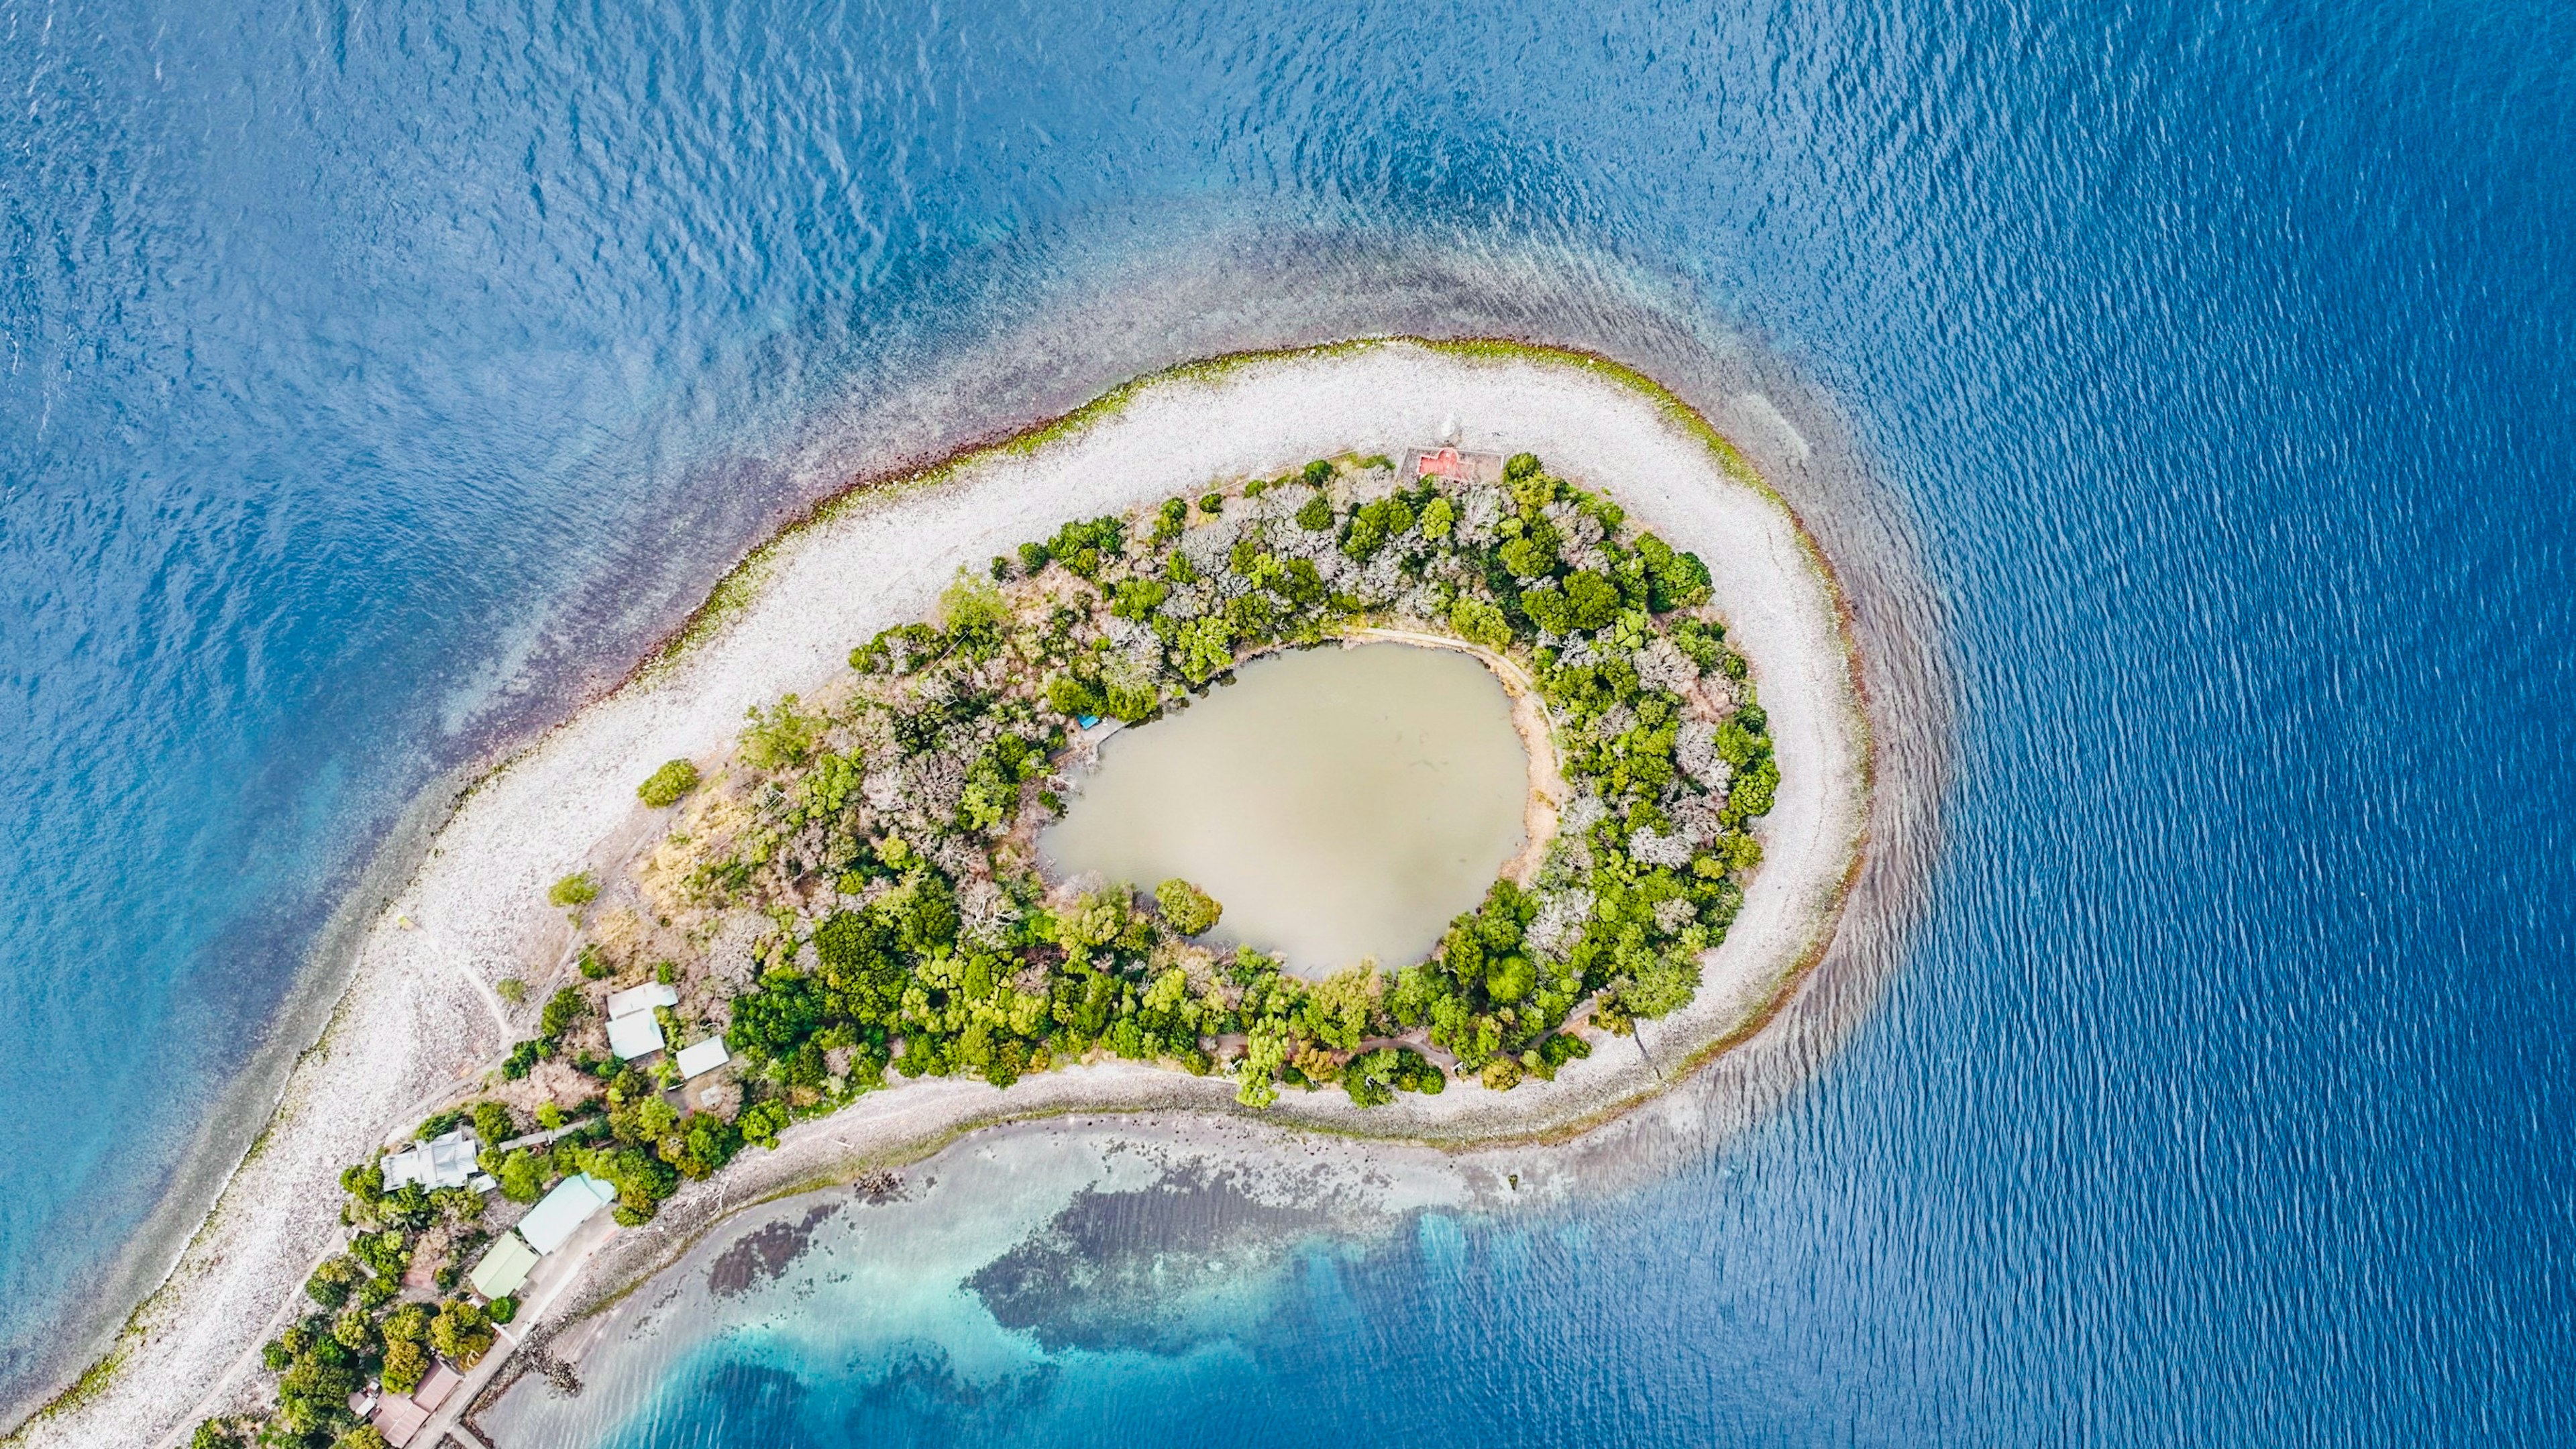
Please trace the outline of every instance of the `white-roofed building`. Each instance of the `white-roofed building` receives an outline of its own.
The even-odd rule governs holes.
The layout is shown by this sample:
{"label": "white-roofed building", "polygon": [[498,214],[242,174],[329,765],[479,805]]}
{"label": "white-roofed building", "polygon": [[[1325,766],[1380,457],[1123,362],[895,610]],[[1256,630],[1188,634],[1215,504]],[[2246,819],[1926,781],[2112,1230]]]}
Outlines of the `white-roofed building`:
{"label": "white-roofed building", "polygon": [[649,1013],[656,1008],[676,1006],[679,1000],[678,991],[668,984],[649,983],[613,993],[607,998],[606,1013],[611,1021],[631,1015]]}
{"label": "white-roofed building", "polygon": [[684,1079],[692,1079],[722,1067],[729,1061],[729,1054],[722,1037],[715,1037],[683,1047],[676,1055],[677,1065]]}
{"label": "white-roofed building", "polygon": [[619,1060],[630,1060],[661,1049],[666,1043],[657,1018],[650,1011],[611,1018],[607,1025],[607,1037],[612,1052]]}
{"label": "white-roofed building", "polygon": [[476,1174],[475,1158],[479,1146],[470,1128],[461,1127],[384,1159],[382,1166],[384,1188],[388,1193],[415,1182],[425,1190],[462,1187]]}
{"label": "white-roofed building", "polygon": [[550,1253],[561,1246],[598,1211],[615,1200],[615,1191],[605,1181],[577,1172],[560,1183],[521,1220],[515,1231],[538,1254]]}

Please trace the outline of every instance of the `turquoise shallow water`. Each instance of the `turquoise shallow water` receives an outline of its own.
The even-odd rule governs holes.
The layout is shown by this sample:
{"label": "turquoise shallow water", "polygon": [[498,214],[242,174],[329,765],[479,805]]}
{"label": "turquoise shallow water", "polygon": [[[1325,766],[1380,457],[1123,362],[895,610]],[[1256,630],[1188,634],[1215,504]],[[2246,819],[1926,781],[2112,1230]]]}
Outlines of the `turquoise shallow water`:
{"label": "turquoise shallow water", "polygon": [[[2545,1442],[2570,1414],[2571,1024],[2570,577],[2576,29],[2561,6],[2349,3],[1941,5],[1162,7],[240,8],[0,3],[0,766],[0,1382],[34,1384],[107,1263],[172,1187],[206,1111],[273,1016],[331,907],[416,787],[616,677],[753,536],[836,477],[835,462],[1070,403],[1101,383],[1206,348],[1392,326],[1517,326],[1611,345],[1660,325],[1777,355],[1822,386],[1920,527],[1963,685],[1961,762],[1932,908],[1887,999],[1857,1040],[1759,1132],[1657,1187],[1542,1228],[1469,1224],[1318,1262],[1211,1349],[1078,1358],[1010,1404],[924,1359],[819,1356],[703,1369],[696,1429],[619,1429],[633,1443],[1047,1442],[1539,1437],[1554,1442]],[[257,1127],[239,1113],[214,1124],[215,1159]]]}

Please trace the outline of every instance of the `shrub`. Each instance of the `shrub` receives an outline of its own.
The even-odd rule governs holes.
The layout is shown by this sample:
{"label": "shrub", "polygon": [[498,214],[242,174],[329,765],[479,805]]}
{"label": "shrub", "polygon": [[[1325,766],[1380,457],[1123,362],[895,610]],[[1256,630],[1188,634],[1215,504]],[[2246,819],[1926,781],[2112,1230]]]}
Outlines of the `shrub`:
{"label": "shrub", "polygon": [[665,808],[676,803],[700,783],[701,777],[697,767],[688,759],[673,759],[658,767],[637,789],[637,795],[647,805],[654,808]]}
{"label": "shrub", "polygon": [[546,1154],[522,1148],[512,1150],[501,1158],[495,1175],[502,1196],[513,1202],[533,1203],[542,1196],[551,1161]]}
{"label": "shrub", "polygon": [[562,877],[547,889],[547,898],[552,905],[569,908],[584,905],[596,899],[599,893],[599,883],[590,871],[582,870]]}
{"label": "shrub", "polygon": [[1507,481],[1517,482],[1537,474],[1541,466],[1540,460],[1533,453],[1523,452],[1509,456],[1504,467],[1504,476]]}
{"label": "shrub", "polygon": [[527,1076],[537,1061],[545,1057],[547,1044],[543,1039],[528,1039],[517,1044],[503,1063],[502,1074],[506,1080],[521,1080]]}
{"label": "shrub", "polygon": [[471,1114],[477,1136],[487,1145],[495,1145],[516,1135],[516,1125],[510,1109],[502,1102],[487,1099],[473,1104]]}
{"label": "shrub", "polygon": [[940,596],[939,608],[942,625],[954,635],[989,634],[1009,620],[1010,612],[998,588],[989,580],[977,580],[962,571]]}
{"label": "shrub", "polygon": [[1300,527],[1312,533],[1329,529],[1333,526],[1334,512],[1330,500],[1319,494],[1300,507],[1295,515],[1295,520]]}
{"label": "shrub", "polygon": [[542,1036],[548,1041],[558,1041],[589,1008],[588,1001],[577,987],[567,986],[558,990],[549,1000],[541,1013],[540,1028]]}
{"label": "shrub", "polygon": [[1222,906],[1214,898],[1183,878],[1171,878],[1156,886],[1154,895],[1167,927],[1180,936],[1197,936],[1214,927],[1222,916]]}
{"label": "shrub", "polygon": [[514,1296],[504,1296],[492,1300],[486,1307],[485,1312],[490,1321],[496,1324],[507,1324],[513,1321],[520,1306]]}
{"label": "shrub", "polygon": [[190,1449],[242,1449],[244,1441],[225,1422],[212,1419],[199,1423],[190,1441]]}
{"label": "shrub", "polygon": [[1310,486],[1320,487],[1331,480],[1337,471],[1331,462],[1323,460],[1315,460],[1309,462],[1302,471],[1302,480]]}
{"label": "shrub", "polygon": [[470,1303],[451,1299],[441,1306],[429,1329],[429,1344],[461,1370],[473,1368],[490,1348],[496,1336],[484,1312]]}
{"label": "shrub", "polygon": [[429,1370],[431,1361],[425,1344],[418,1340],[395,1340],[388,1343],[379,1373],[381,1385],[390,1394],[408,1394],[417,1388]]}
{"label": "shrub", "polygon": [[800,713],[798,696],[790,694],[767,712],[755,707],[745,712],[750,724],[740,736],[738,756],[747,764],[764,771],[791,769],[808,761],[825,723],[819,716]]}
{"label": "shrub", "polygon": [[495,993],[507,1003],[513,1006],[523,1004],[526,998],[526,983],[518,977],[503,977],[495,983]]}
{"label": "shrub", "polygon": [[1462,596],[1451,607],[1448,618],[1451,628],[1464,638],[1490,649],[1499,650],[1511,644],[1512,632],[1506,617],[1497,606],[1477,598]]}

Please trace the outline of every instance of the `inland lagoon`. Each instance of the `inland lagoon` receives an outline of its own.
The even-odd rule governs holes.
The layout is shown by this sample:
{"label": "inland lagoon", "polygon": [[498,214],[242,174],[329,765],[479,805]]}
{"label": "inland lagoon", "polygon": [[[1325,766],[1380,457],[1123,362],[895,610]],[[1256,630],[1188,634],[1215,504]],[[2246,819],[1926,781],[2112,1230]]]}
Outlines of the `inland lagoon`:
{"label": "inland lagoon", "polygon": [[1041,842],[1048,860],[1061,870],[1141,883],[1186,875],[1224,904],[1221,937],[1283,955],[1291,969],[1318,976],[1365,959],[1398,964],[1426,954],[1451,918],[1480,901],[1501,867],[1522,850],[1531,760],[1513,726],[1511,701],[1492,669],[1462,651],[1377,643],[1287,652],[1258,658],[1188,709],[1104,740],[1098,766]]}

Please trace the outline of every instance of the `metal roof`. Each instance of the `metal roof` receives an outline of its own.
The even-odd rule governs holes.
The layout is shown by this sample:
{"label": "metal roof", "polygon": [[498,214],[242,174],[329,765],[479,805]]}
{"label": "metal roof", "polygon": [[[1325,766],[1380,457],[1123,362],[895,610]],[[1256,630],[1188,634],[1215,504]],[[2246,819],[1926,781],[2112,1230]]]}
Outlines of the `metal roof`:
{"label": "metal roof", "polygon": [[615,1191],[605,1182],[583,1173],[567,1177],[517,1225],[517,1233],[539,1254],[555,1251],[598,1211],[615,1200]]}
{"label": "metal roof", "polygon": [[443,1135],[386,1158],[381,1166],[387,1192],[415,1182],[426,1190],[464,1186],[476,1170],[475,1160],[478,1144],[470,1128],[459,1127]]}
{"label": "metal roof", "polygon": [[621,1060],[632,1059],[661,1049],[665,1043],[661,1028],[656,1018],[647,1012],[613,1018],[608,1022],[607,1035],[612,1052]]}
{"label": "metal roof", "polygon": [[647,1012],[657,1007],[676,1006],[680,997],[674,987],[659,983],[649,983],[613,993],[607,999],[607,1015],[612,1020],[630,1015]]}
{"label": "metal roof", "polygon": [[469,1281],[476,1292],[489,1300],[514,1294],[525,1282],[541,1257],[516,1231],[505,1231],[483,1256],[469,1275]]}

